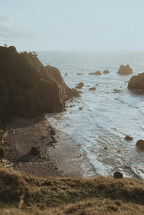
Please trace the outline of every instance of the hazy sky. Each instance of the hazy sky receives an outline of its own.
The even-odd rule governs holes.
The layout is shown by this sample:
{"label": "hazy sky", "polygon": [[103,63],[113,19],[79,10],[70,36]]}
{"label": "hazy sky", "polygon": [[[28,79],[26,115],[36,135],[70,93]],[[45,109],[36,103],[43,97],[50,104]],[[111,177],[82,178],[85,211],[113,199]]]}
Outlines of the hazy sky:
{"label": "hazy sky", "polygon": [[0,0],[0,45],[7,44],[16,46],[18,50],[144,50],[144,0]]}

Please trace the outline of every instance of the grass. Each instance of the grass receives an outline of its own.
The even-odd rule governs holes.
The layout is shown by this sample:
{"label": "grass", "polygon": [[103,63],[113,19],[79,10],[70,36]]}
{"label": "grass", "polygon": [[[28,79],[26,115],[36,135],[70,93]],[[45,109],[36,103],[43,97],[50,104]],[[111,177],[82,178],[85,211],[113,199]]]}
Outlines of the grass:
{"label": "grass", "polygon": [[138,215],[144,214],[144,181],[135,179],[120,179],[104,178],[104,177],[93,179],[83,179],[61,178],[52,178],[42,179],[17,172],[11,169],[0,167],[0,209],[1,207],[0,213],[1,215],[14,214],[29,214],[46,215],[78,214],[82,215],[107,214],[140,214]]}

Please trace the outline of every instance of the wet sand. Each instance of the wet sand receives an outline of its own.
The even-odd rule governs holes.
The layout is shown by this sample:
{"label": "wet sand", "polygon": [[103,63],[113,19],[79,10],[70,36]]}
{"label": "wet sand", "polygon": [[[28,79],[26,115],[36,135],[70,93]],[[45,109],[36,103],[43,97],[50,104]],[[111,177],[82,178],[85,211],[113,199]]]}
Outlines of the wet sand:
{"label": "wet sand", "polygon": [[[84,156],[81,154],[79,146],[75,145],[70,138],[63,133],[56,131],[55,135],[51,135],[51,126],[46,119],[42,118],[36,119],[31,119],[17,118],[13,120],[7,126],[7,130],[8,134],[6,140],[6,144],[9,150],[10,154],[9,156],[12,164],[13,168],[17,170],[41,177],[57,176],[70,177],[83,177],[84,173],[81,165],[87,165]],[[31,154],[31,148],[34,146],[40,148],[40,154],[36,156]]]}

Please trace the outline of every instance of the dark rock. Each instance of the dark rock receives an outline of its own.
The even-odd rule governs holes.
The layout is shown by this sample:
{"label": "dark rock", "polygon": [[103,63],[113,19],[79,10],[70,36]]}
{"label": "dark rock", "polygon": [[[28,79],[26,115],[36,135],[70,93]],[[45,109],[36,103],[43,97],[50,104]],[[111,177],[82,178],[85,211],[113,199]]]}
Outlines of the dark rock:
{"label": "dark rock", "polygon": [[93,73],[89,73],[89,75],[101,75],[101,72],[99,71],[97,71]]}
{"label": "dark rock", "polygon": [[103,74],[109,74],[109,70],[104,70]]}
{"label": "dark rock", "polygon": [[51,135],[55,135],[56,132],[55,131],[51,126],[51,132],[50,130]]}
{"label": "dark rock", "polygon": [[70,105],[71,108],[75,106],[76,105]]}
{"label": "dark rock", "polygon": [[66,72],[64,76],[67,76],[69,74],[67,73]]}
{"label": "dark rock", "polygon": [[134,140],[133,139],[133,138],[127,135],[126,135],[124,139],[128,141]]}
{"label": "dark rock", "polygon": [[8,154],[7,148],[2,146],[0,146],[0,160],[2,158],[6,158]]}
{"label": "dark rock", "polygon": [[55,137],[53,136],[51,136],[51,138],[53,143],[57,143],[57,141]]}
{"label": "dark rock", "polygon": [[142,150],[144,150],[144,140],[140,140],[142,139],[138,140],[136,143],[136,146]]}
{"label": "dark rock", "polygon": [[128,64],[126,66],[122,65],[120,67],[117,73],[121,75],[129,75],[133,73],[132,69],[130,68]]}
{"label": "dark rock", "polygon": [[119,172],[115,172],[114,174],[114,178],[118,179],[123,178],[123,174]]}
{"label": "dark rock", "polygon": [[135,92],[140,93],[144,93],[144,73],[141,73],[136,76],[132,76],[128,84],[128,89],[131,90],[135,90]]}
{"label": "dark rock", "polygon": [[77,75],[83,75],[83,73],[77,73]]}
{"label": "dark rock", "polygon": [[0,102],[0,124],[3,124],[13,116],[28,117],[32,117],[39,116],[42,114],[52,112],[60,112],[64,110],[66,101],[74,96],[79,96],[79,92],[74,89],[70,89],[65,83],[58,69],[50,66],[44,66],[39,60],[36,53],[26,53],[28,52],[18,53],[14,47],[8,47],[10,48],[0,46],[0,87],[1,91]]}
{"label": "dark rock", "polygon": [[79,82],[81,83],[77,84],[76,88],[78,89],[82,89],[83,85],[84,86],[83,82]]}
{"label": "dark rock", "polygon": [[83,107],[79,107],[79,110],[83,110]]}
{"label": "dark rock", "polygon": [[35,147],[35,146],[31,148],[31,154],[35,156],[40,154],[40,147]]}
{"label": "dark rock", "polygon": [[90,90],[96,90],[96,88],[94,87],[90,88],[88,89]]}
{"label": "dark rock", "polygon": [[115,89],[114,88],[113,93],[120,93],[121,91],[122,90]]}

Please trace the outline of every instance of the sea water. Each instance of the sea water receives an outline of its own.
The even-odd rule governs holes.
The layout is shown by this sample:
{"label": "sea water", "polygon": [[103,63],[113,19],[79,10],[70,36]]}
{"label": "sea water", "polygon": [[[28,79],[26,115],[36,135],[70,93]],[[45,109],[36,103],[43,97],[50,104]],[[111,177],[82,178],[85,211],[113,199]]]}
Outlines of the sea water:
{"label": "sea water", "polygon": [[[144,52],[105,52],[83,51],[72,52],[66,51],[49,51],[47,52],[38,52],[38,56],[44,65],[50,65],[58,68],[66,83],[69,87],[74,88],[80,82],[84,82],[84,87],[79,91],[82,91],[81,97],[73,100],[73,102],[68,102],[66,111],[62,113],[48,115],[48,119],[56,129],[63,132],[71,138],[72,138],[75,143],[81,147],[81,153],[85,156],[89,163],[93,168],[96,174],[103,176],[112,176],[115,171],[119,171],[123,173],[124,177],[134,177],[144,179],[144,151],[142,151],[136,147],[136,141],[140,139],[144,139],[144,95],[135,95],[127,89],[128,83],[132,75],[124,76],[117,74],[118,69],[121,64],[125,65],[129,64],[133,71],[133,76],[144,71]],[[126,135],[133,137],[133,141],[127,141],[124,139]],[[99,70],[102,72],[102,75],[88,75]],[[109,74],[103,74],[103,70],[109,70]],[[96,87],[96,90],[92,91],[89,90],[90,87]],[[84,176],[89,178],[89,172]],[[75,106],[71,107],[69,106],[73,103]],[[79,107],[83,107],[83,110],[79,110]],[[81,73],[83,75],[77,75],[77,73]],[[118,90],[116,93],[115,89]]]}

